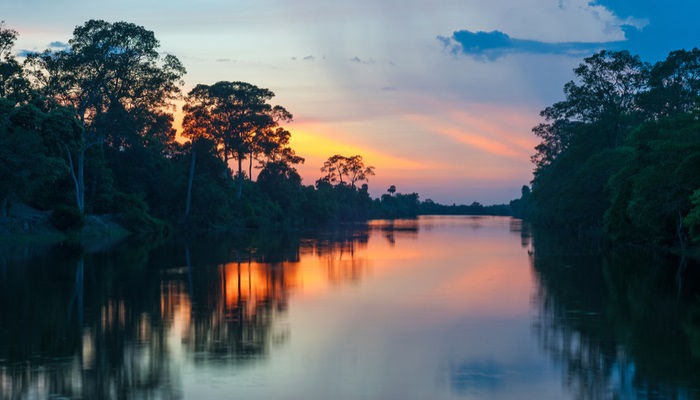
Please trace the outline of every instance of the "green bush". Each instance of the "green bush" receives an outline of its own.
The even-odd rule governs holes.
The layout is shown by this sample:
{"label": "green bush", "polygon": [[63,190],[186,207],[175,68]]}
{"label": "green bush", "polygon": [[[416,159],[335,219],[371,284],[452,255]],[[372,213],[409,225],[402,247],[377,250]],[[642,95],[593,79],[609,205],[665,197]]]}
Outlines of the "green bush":
{"label": "green bush", "polygon": [[121,219],[121,223],[125,228],[134,233],[159,236],[166,236],[170,230],[164,221],[154,217],[149,214],[149,207],[144,198],[146,196],[142,193],[133,194],[117,193],[114,197],[118,209],[122,212]]}
{"label": "green bush", "polygon": [[62,231],[78,231],[84,226],[85,222],[83,213],[77,208],[64,205],[60,205],[53,210],[50,217],[50,223],[56,228]]}

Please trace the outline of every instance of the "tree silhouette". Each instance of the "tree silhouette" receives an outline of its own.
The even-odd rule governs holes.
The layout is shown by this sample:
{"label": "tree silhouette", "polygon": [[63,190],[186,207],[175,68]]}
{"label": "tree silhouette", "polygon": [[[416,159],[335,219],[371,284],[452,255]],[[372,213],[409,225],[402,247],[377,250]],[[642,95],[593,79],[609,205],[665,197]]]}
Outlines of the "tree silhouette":
{"label": "tree silhouette", "polygon": [[186,69],[174,55],[160,56],[158,52],[159,43],[153,32],[132,23],[121,22],[111,23],[100,20],[91,20],[74,29],[73,38],[69,40],[70,49],[29,54],[26,62],[32,69],[33,84],[40,93],[71,109],[81,129],[79,137],[71,143],[63,142],[75,187],[77,207],[82,211],[85,206],[85,192],[84,173],[86,152],[90,147],[104,143],[108,136],[116,134],[107,130],[112,124],[105,123],[112,117],[119,116],[120,123],[131,122],[130,130],[139,135],[150,133],[153,120],[164,114],[166,123],[169,119],[165,111],[180,94],[179,86]]}
{"label": "tree silhouette", "polygon": [[221,81],[211,85],[199,84],[187,94],[185,108],[185,135],[192,138],[205,136],[214,140],[221,152],[223,160],[227,163],[231,159],[237,160],[238,164],[237,174],[238,178],[237,189],[237,197],[240,198],[242,193],[243,174],[242,161],[248,157],[252,158],[257,153],[268,150],[261,145],[266,132],[277,127],[280,121],[291,121],[292,115],[280,106],[272,106],[267,102],[275,96],[272,91],[244,82],[235,82]]}

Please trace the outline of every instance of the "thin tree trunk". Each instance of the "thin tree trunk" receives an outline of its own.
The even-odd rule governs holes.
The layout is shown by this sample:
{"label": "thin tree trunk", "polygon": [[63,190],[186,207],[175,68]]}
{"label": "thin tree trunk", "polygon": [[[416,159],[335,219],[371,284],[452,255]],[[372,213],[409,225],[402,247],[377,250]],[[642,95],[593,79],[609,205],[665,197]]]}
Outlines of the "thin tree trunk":
{"label": "thin tree trunk", "polygon": [[249,180],[252,181],[252,167],[253,155],[252,150],[249,156]]}
{"label": "thin tree trunk", "polygon": [[183,218],[185,222],[188,220],[190,212],[191,204],[191,194],[193,183],[193,179],[195,167],[197,153],[193,142],[192,151],[191,162],[189,176],[187,193],[185,214]]}
{"label": "thin tree trunk", "polygon": [[76,204],[78,208],[82,210],[81,207],[81,200],[78,180],[76,176],[76,173],[73,161],[71,152],[67,144],[63,143],[66,150],[72,179],[74,183],[75,188],[76,200]]}
{"label": "thin tree trunk", "polygon": [[238,159],[238,182],[237,193],[237,197],[239,200],[242,196],[243,175],[242,174],[242,159],[240,156]]}

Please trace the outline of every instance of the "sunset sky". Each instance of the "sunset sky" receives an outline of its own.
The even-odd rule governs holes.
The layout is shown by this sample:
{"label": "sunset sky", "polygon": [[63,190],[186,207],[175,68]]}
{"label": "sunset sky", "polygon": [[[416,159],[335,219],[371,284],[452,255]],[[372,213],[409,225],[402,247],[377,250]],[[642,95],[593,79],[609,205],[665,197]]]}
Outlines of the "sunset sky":
{"label": "sunset sky", "polygon": [[585,57],[601,49],[628,50],[651,62],[665,58],[671,50],[700,46],[700,3],[695,0],[642,1],[608,0],[344,0],[118,0],[0,0],[0,20],[20,34],[14,50],[19,54],[63,46],[71,38],[74,27],[90,19],[133,22],[155,32],[163,53],[175,54],[187,68],[185,93],[198,83],[211,84],[221,80],[246,82],[275,91],[273,102],[293,112],[295,121],[285,127],[292,132],[292,146],[307,162],[298,168],[306,184],[312,184],[321,176],[320,167],[328,156],[361,154],[367,164],[375,166],[377,175],[369,181],[371,195],[380,196],[392,184],[402,193],[418,192],[422,200],[429,199],[442,203],[504,203],[519,196],[521,186],[531,181],[533,148],[538,142],[530,129],[540,121],[539,110],[563,98],[562,86],[573,78],[572,70]]}

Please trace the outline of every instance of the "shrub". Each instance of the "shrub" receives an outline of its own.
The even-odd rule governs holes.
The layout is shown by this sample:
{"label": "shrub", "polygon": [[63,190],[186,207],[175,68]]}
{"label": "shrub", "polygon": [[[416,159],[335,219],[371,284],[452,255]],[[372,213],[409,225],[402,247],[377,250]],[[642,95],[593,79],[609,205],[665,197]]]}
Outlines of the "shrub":
{"label": "shrub", "polygon": [[50,217],[50,223],[56,228],[62,231],[78,231],[84,226],[85,222],[83,213],[78,209],[74,207],[64,205],[60,205],[53,210]]}

